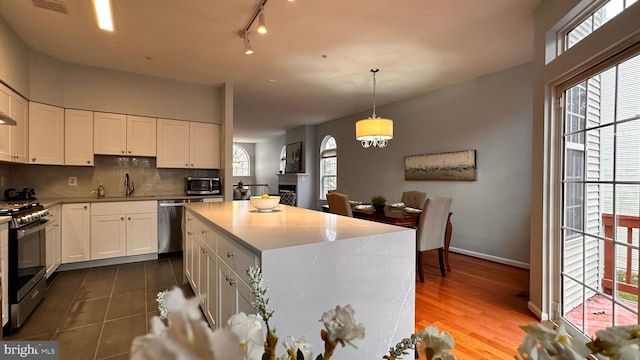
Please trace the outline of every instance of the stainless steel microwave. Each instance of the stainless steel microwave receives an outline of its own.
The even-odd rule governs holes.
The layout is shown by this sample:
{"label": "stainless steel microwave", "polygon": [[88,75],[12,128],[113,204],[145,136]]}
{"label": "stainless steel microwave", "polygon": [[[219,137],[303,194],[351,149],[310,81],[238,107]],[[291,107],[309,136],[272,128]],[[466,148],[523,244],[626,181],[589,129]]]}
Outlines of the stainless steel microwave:
{"label": "stainless steel microwave", "polygon": [[219,177],[187,177],[185,180],[185,190],[187,195],[217,195],[221,194],[222,188],[221,182]]}

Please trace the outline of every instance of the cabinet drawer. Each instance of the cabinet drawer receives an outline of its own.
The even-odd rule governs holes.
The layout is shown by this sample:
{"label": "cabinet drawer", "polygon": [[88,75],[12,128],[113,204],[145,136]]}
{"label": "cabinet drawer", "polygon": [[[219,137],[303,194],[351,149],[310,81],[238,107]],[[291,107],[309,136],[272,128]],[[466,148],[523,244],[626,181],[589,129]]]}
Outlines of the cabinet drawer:
{"label": "cabinet drawer", "polygon": [[92,203],[91,206],[92,215],[103,215],[124,214],[147,213],[157,213],[157,201],[123,201],[121,202],[106,202]]}
{"label": "cabinet drawer", "polygon": [[257,256],[248,249],[234,241],[227,238],[216,232],[217,236],[218,250],[218,256],[235,272],[236,272],[241,279],[248,284],[251,282],[246,271],[248,268],[259,264]]}

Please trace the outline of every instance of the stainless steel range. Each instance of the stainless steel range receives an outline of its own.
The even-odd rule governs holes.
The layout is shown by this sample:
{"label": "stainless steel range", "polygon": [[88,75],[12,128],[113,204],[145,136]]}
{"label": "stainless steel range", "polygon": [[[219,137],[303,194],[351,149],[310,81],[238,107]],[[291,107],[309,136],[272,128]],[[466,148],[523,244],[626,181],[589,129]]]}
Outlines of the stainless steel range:
{"label": "stainless steel range", "polygon": [[9,228],[8,258],[9,296],[10,310],[11,328],[21,327],[29,316],[44,297],[46,290],[46,282],[45,278],[46,264],[45,226],[49,218],[49,213],[40,203],[14,203],[10,204],[0,204],[0,216],[12,216]]}

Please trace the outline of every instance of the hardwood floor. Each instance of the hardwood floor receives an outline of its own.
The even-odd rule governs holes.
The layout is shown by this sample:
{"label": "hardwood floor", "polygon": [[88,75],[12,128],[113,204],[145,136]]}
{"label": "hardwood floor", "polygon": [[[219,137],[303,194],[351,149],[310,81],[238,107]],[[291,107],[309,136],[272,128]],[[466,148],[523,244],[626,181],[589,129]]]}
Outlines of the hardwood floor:
{"label": "hardwood floor", "polygon": [[416,331],[420,331],[426,327],[432,325],[449,332],[454,338],[455,348],[452,352],[459,360],[470,359],[513,359],[525,333],[518,327],[537,320],[527,308],[529,283],[529,270],[522,269],[453,253],[449,254],[452,271],[444,278],[440,277],[436,250],[424,254],[423,263],[425,283],[416,282]]}

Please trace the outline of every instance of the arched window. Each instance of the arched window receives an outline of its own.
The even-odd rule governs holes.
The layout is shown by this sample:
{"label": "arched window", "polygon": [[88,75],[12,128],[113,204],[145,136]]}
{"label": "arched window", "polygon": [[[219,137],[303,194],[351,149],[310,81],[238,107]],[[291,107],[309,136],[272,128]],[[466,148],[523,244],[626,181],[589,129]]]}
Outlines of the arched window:
{"label": "arched window", "polygon": [[326,135],[322,142],[320,149],[320,177],[321,175],[320,184],[320,199],[326,199],[326,195],[328,191],[337,189],[337,146],[335,138],[329,135]]}
{"label": "arched window", "polygon": [[281,173],[283,173],[285,172],[286,164],[286,145],[282,147],[280,157],[280,164],[279,169]]}
{"label": "arched window", "polygon": [[248,152],[241,146],[233,143],[233,158],[232,162],[233,172],[233,176],[250,176],[250,160]]}

